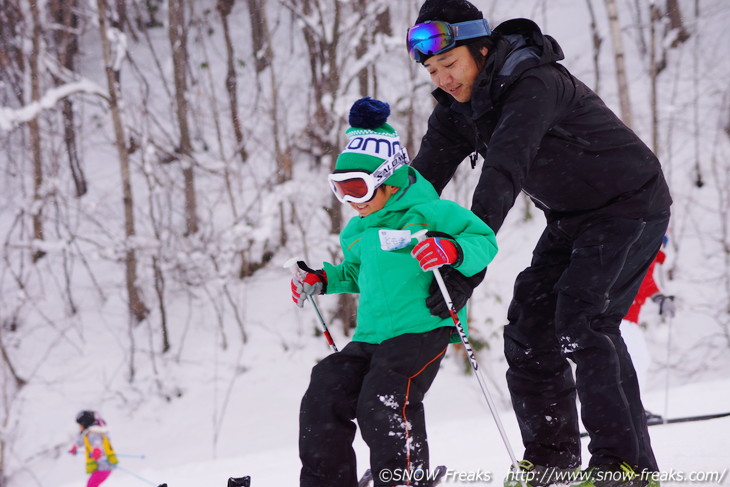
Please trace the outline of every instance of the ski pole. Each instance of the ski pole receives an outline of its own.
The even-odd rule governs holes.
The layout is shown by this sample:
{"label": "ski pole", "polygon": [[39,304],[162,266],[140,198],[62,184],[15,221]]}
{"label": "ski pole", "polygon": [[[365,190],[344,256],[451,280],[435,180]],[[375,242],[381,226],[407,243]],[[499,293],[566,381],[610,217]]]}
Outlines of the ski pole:
{"label": "ski pole", "polygon": [[[320,312],[319,308],[313,295],[306,294],[312,304],[314,310],[318,319],[320,329],[328,343],[329,348],[334,352],[339,352],[338,348],[337,348],[325,322]],[[285,268],[291,268],[298,267],[293,272],[298,272],[300,261],[303,265],[305,262],[296,258],[291,258],[284,265]]]}
{"label": "ski pole", "polygon": [[309,299],[312,304],[319,321],[321,330],[327,341],[329,348],[334,352],[338,352],[338,348],[337,348],[325,322],[320,312],[319,308],[313,295],[308,295]]}
{"label": "ski pole", "polygon": [[[520,467],[510,443],[496,407],[482,374],[475,354],[471,346],[463,326],[460,321],[442,276],[438,268],[434,268],[432,271],[437,282],[439,288],[449,310],[450,315],[458,332],[468,358],[488,406],[507,450],[516,474],[520,472]],[[420,242],[426,238],[426,231],[422,230],[411,235]],[[527,487],[524,479],[520,478],[521,487]]]}
{"label": "ski pole", "polygon": [[114,469],[122,471],[134,477],[143,482],[156,487],[160,485],[147,479],[129,470],[124,468],[117,465]]}
{"label": "ski pole", "polygon": [[115,455],[119,458],[128,458],[145,459],[145,455],[143,454],[122,454],[118,453]]}
{"label": "ski pole", "polygon": [[665,382],[665,400],[664,409],[663,422],[666,423],[668,419],[669,397],[670,375],[671,345],[672,347],[672,324],[673,320],[672,317],[666,318],[667,328],[667,347],[666,364],[665,371],[666,369]]}

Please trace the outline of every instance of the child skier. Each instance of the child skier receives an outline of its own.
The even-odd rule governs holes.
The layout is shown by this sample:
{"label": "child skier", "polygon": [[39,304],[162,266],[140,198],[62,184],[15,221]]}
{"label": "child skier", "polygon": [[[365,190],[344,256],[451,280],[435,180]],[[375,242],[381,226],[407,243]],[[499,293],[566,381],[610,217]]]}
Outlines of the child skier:
{"label": "child skier", "polygon": [[110,442],[108,429],[103,419],[95,411],[84,410],[77,414],[76,421],[79,425],[80,432],[76,442],[68,452],[74,455],[77,453],[77,447],[84,447],[86,462],[86,472],[90,474],[86,487],[98,487],[108,478],[118,461]]}
{"label": "child skier", "polygon": [[[370,464],[376,486],[429,485],[429,464],[423,400],[437,373],[448,344],[459,341],[452,319],[432,315],[426,303],[433,278],[430,270],[446,265],[468,277],[482,271],[498,252],[494,232],[470,211],[450,201],[440,200],[432,185],[408,164],[407,155],[395,130],[386,122],[390,111],[388,104],[365,97],[354,103],[349,115],[348,144],[337,159],[335,172],[329,176],[331,188],[342,203],[348,203],[359,215],[352,218],[339,236],[344,258],[338,266],[325,261],[322,269],[314,270],[302,263],[291,283],[293,300],[300,308],[307,296],[315,294],[360,293],[357,324],[352,340],[338,353],[331,354],[313,368],[310,383],[301,403],[299,448],[302,465],[300,483],[302,487],[354,487],[357,483],[356,460],[352,446],[357,424],[370,451]],[[411,244],[408,232],[428,230],[425,241]],[[466,323],[466,307],[459,312],[462,323]],[[394,251],[392,242],[403,239]]]}

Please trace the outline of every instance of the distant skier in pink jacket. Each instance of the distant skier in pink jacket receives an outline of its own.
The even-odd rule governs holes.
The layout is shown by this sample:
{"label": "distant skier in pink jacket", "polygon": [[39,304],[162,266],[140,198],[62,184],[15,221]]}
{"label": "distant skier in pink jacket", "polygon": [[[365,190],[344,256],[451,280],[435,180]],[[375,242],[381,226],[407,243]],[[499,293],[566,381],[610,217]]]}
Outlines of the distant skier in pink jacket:
{"label": "distant skier in pink jacket", "polygon": [[86,472],[90,474],[86,487],[98,487],[107,479],[118,462],[117,457],[111,445],[109,438],[109,432],[105,422],[96,412],[85,410],[78,413],[75,420],[79,424],[80,432],[76,442],[68,452],[74,455],[77,453],[77,448],[84,447],[86,462]]}

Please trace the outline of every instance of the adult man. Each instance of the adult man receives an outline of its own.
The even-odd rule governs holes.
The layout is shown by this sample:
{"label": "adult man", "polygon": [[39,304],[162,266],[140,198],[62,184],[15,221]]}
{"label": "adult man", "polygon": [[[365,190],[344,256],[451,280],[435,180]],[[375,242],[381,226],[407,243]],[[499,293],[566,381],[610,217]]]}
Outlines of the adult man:
{"label": "adult man", "polygon": [[[461,162],[471,153],[473,166],[478,152],[485,158],[471,209],[497,232],[520,191],[524,191],[545,214],[547,226],[534,251],[531,265],[517,277],[504,334],[508,384],[525,446],[523,469],[531,471],[574,469],[582,464],[575,393],[580,397],[582,420],[591,437],[587,485],[605,486],[606,472],[628,472],[619,485],[647,485],[645,479],[628,480],[632,471],[658,471],[650,443],[634,368],[618,329],[660,244],[668,223],[671,197],[658,160],[646,145],[607,108],[600,98],[558,63],[564,57],[560,46],[528,19],[505,21],[492,32],[481,12],[466,0],[426,0],[408,34],[407,44],[412,57],[426,68],[437,88],[433,93],[438,103],[430,117],[427,130],[413,165],[441,192]],[[453,291],[463,304],[476,284],[451,271]],[[575,382],[567,358],[577,364]]]}

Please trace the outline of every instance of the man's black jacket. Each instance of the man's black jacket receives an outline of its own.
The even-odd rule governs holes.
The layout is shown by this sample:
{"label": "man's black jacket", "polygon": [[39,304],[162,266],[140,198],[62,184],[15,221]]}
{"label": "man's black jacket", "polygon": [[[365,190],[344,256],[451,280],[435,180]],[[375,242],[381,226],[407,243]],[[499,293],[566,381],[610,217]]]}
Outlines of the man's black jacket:
{"label": "man's black jacket", "polygon": [[520,191],[526,192],[550,220],[573,215],[590,219],[601,216],[646,217],[670,207],[671,199],[659,162],[652,152],[603,102],[596,94],[557,63],[564,56],[556,40],[543,34],[535,23],[526,19],[513,19],[502,24],[494,30],[499,36],[497,47],[488,54],[486,65],[476,80],[470,103],[459,103],[439,88],[433,92],[438,103],[429,119],[427,131],[413,165],[441,192],[453,175],[458,165],[472,152],[477,151],[485,158],[481,175],[473,197],[472,210],[494,230],[498,230]]}

